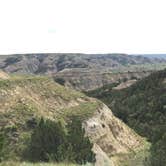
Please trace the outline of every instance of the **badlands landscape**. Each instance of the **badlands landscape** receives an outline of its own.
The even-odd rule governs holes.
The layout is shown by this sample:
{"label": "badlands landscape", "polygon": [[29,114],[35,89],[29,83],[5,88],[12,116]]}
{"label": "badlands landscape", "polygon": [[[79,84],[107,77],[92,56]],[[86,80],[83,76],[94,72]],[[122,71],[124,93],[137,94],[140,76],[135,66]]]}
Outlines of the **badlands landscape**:
{"label": "badlands landscape", "polygon": [[7,166],[11,165],[16,166],[47,165],[51,166],[55,165],[72,165],[121,166],[159,166],[164,166],[166,151],[166,95],[166,60],[163,56],[115,54],[91,54],[54,53],[50,54],[28,54],[0,55],[0,166]]}

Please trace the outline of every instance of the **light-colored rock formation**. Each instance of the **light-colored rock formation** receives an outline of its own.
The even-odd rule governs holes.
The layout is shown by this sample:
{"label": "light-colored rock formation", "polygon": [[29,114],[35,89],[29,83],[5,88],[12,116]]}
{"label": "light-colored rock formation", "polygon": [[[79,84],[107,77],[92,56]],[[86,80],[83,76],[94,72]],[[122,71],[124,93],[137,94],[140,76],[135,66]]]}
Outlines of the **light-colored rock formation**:
{"label": "light-colored rock formation", "polygon": [[96,161],[97,159],[96,166],[102,165],[100,166],[105,166],[109,165],[111,166],[115,166],[118,164],[113,160],[114,156],[121,154],[129,154],[129,153],[137,151],[139,149],[143,148],[144,140],[143,138],[139,136],[131,129],[120,120],[113,115],[111,111],[107,106],[103,104],[103,106],[97,110],[97,111],[94,116],[83,123],[83,127],[85,128],[86,134],[91,140],[94,144],[94,149],[93,149],[96,154]]}
{"label": "light-colored rock formation", "polygon": [[9,75],[4,72],[0,70],[0,79],[8,79],[9,77]]}
{"label": "light-colored rock formation", "polygon": [[125,82],[123,82],[117,86],[112,89],[119,90],[129,87],[134,84],[137,80],[133,79],[135,80],[129,80]]}

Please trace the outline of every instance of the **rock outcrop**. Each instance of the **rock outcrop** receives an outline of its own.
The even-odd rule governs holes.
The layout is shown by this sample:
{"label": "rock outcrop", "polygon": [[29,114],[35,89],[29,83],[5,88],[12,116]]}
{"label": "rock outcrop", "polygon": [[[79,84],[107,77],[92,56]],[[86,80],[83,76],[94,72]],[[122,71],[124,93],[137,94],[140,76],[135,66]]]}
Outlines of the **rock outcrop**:
{"label": "rock outcrop", "polygon": [[9,79],[9,75],[6,73],[0,70],[0,80],[4,79],[2,80],[6,79]]}
{"label": "rock outcrop", "polygon": [[125,155],[126,154],[132,153],[136,153],[138,149],[144,148],[144,146],[145,140],[138,135],[120,120],[114,116],[110,109],[105,105],[103,104],[102,106],[98,108],[93,117],[89,118],[86,122],[83,123],[83,127],[85,128],[86,134],[92,141],[94,144],[94,152],[96,153],[97,161],[96,165],[99,166],[99,165],[103,165],[103,166],[108,164],[113,165],[119,165],[114,160],[114,156],[117,156],[121,154]]}
{"label": "rock outcrop", "polygon": [[125,82],[120,83],[120,84],[112,89],[116,90],[119,90],[124,89],[131,86],[132,85],[138,80],[134,79],[133,80],[129,80]]}

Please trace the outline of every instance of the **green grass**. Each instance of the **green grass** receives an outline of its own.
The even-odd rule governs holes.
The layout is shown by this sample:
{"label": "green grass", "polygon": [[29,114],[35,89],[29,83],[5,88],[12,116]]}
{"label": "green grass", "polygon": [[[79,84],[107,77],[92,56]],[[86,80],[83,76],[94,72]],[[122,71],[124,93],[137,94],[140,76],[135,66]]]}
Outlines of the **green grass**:
{"label": "green grass", "polygon": [[[77,164],[67,163],[41,163],[43,162],[39,163],[35,163],[23,162],[18,162],[11,161],[7,162],[4,162],[0,163],[0,166],[81,166]],[[83,166],[93,166],[93,164],[89,163],[88,163],[84,165],[80,165]]]}
{"label": "green grass", "polygon": [[79,166],[75,164],[63,163],[35,163],[21,162],[23,163],[16,162],[10,161],[12,162],[4,162],[0,164],[0,166]]}
{"label": "green grass", "polygon": [[57,97],[59,96],[67,100],[74,99],[80,97],[85,97],[85,95],[81,93],[70,89],[60,85],[56,83],[51,78],[44,76],[16,76],[18,77],[14,76],[16,77],[11,77],[10,79],[6,80],[0,80],[0,90],[11,90],[18,86],[23,88],[28,87],[34,91],[34,92],[38,93],[42,92],[44,97]]}
{"label": "green grass", "polygon": [[98,109],[97,108],[101,107],[99,106],[103,104],[101,102],[96,100],[97,101],[91,102],[80,103],[78,106],[75,106],[70,108],[59,110],[58,113],[59,114],[57,118],[56,119],[64,118],[62,119],[66,120],[71,118],[69,117],[75,116],[81,120],[82,121],[83,121],[88,118],[92,116],[93,116],[94,112]]}

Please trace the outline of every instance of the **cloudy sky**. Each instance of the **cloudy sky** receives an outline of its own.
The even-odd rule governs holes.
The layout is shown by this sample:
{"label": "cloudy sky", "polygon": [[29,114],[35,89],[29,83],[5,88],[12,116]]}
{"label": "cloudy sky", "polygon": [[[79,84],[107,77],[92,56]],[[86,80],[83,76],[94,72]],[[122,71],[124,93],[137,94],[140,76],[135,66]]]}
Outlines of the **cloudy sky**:
{"label": "cloudy sky", "polygon": [[166,0],[0,0],[0,54],[43,52],[73,52],[96,53],[155,53],[166,53]]}

